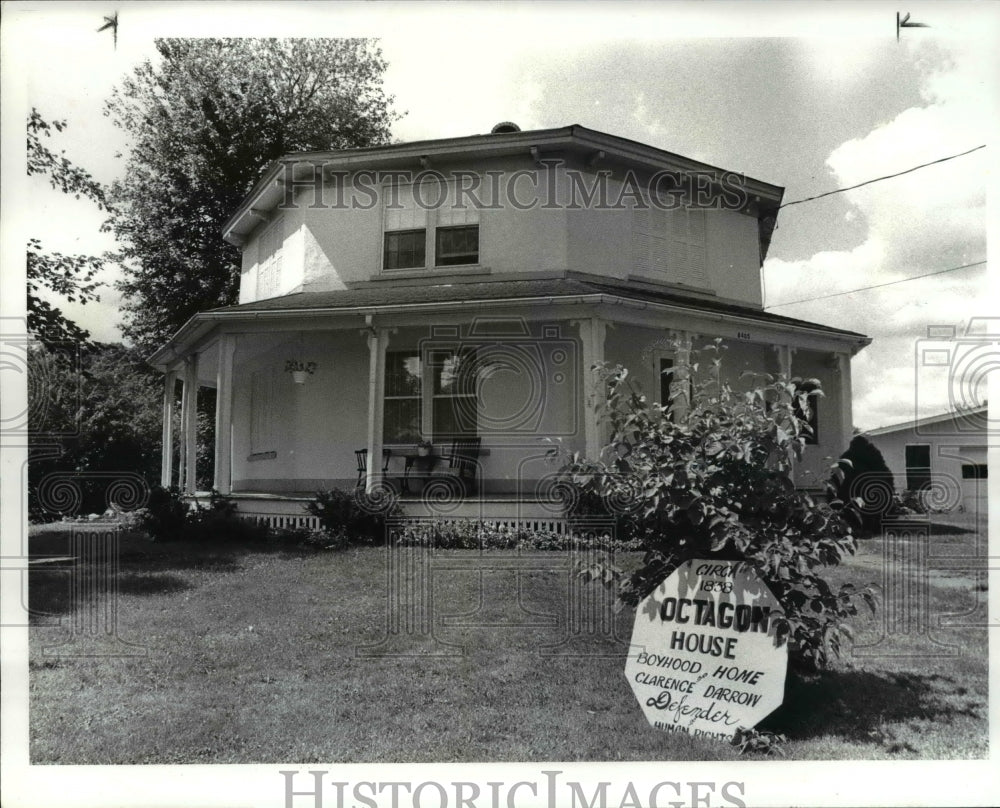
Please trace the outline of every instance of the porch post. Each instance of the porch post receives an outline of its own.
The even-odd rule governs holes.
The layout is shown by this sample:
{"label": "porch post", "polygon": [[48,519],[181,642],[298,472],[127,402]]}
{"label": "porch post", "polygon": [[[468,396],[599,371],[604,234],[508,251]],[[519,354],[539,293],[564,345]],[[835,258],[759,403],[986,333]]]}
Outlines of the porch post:
{"label": "porch post", "polygon": [[853,436],[853,407],[851,365],[851,354],[847,352],[837,352],[835,356],[836,368],[840,381],[840,410],[842,437],[841,446],[848,446]]}
{"label": "porch post", "polygon": [[177,486],[182,493],[186,490],[185,477],[187,466],[187,412],[189,404],[189,370],[188,366],[189,360],[185,359],[180,373],[181,383],[180,430],[179,436]]}
{"label": "porch post", "polygon": [[[779,374],[783,377],[786,382],[790,381],[792,372],[792,358],[795,348],[787,345],[778,345],[771,346],[777,355],[779,368]],[[790,460],[790,478],[795,482],[797,478],[796,473],[797,464],[796,460],[793,456]],[[789,403],[793,398],[791,394],[781,394],[785,403]]]}
{"label": "porch post", "polygon": [[369,325],[367,340],[369,351],[369,378],[367,456],[367,467],[365,487],[367,492],[372,492],[377,483],[381,480],[382,464],[384,402],[385,357],[389,339],[389,330],[384,328],[376,328]]}
{"label": "porch post", "polygon": [[691,377],[691,362],[692,340],[696,335],[684,330],[674,330],[671,335],[676,342],[675,360],[674,364],[676,389],[678,390],[677,397],[683,399],[683,403],[679,407],[675,405],[675,410],[682,419],[689,411],[692,405],[691,398],[691,387],[689,381]]}
{"label": "porch post", "polygon": [[193,354],[185,360],[182,406],[182,434],[183,474],[182,491],[187,494],[194,494],[196,490],[196,445],[197,417],[198,361],[198,354]]}
{"label": "porch post", "polygon": [[782,345],[773,345],[772,348],[778,355],[779,373],[784,376],[791,378],[792,368],[792,356],[795,350],[792,346]]}
{"label": "porch post", "polygon": [[161,468],[161,486],[168,489],[172,483],[173,471],[173,424],[176,372],[171,370],[165,373],[164,387],[162,435],[161,440],[162,449]]}
{"label": "porch post", "polygon": [[605,358],[605,341],[607,325],[606,321],[596,317],[578,321],[582,350],[583,385],[582,383],[583,399],[582,406],[584,418],[585,454],[588,459],[595,460],[599,458],[602,447],[602,439],[599,418],[603,391],[597,388],[594,373],[592,369],[595,364],[603,362]]}
{"label": "porch post", "polygon": [[235,336],[230,334],[222,334],[219,340],[219,347],[216,388],[214,476],[213,487],[221,494],[231,493],[232,397],[232,383],[233,359],[235,348]]}

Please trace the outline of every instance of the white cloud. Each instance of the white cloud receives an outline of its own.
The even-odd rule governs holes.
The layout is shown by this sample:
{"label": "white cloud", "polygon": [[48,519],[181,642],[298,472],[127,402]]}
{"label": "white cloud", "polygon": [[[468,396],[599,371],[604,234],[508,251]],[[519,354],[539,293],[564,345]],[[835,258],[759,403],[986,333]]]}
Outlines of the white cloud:
{"label": "white cloud", "polygon": [[[768,305],[893,282],[986,259],[986,209],[985,184],[989,171],[987,148],[968,155],[844,193],[855,215],[868,226],[864,242],[847,251],[821,251],[802,261],[769,260],[765,265]],[[971,315],[986,314],[983,293],[985,271],[981,267],[775,309],[779,313],[867,333],[875,342],[854,360],[855,423],[864,428],[913,418],[918,397],[922,408],[948,409],[950,396],[944,378],[931,382],[918,378],[913,352],[930,325],[949,324],[960,327]],[[987,50],[966,41],[943,56],[928,45],[928,58],[936,57],[941,66],[926,76],[922,89],[926,105],[910,108],[862,137],[850,140],[833,150],[826,161],[841,188],[911,168],[986,143],[992,119],[991,96],[983,97],[984,64],[990,60]]]}

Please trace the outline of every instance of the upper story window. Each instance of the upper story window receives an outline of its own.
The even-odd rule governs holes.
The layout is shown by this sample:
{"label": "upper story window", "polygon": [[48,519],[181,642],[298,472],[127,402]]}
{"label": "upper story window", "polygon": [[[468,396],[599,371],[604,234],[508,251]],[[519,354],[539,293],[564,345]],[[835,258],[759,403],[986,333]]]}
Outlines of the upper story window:
{"label": "upper story window", "polygon": [[395,269],[420,268],[424,267],[426,263],[426,230],[422,229],[415,229],[386,232],[384,236],[384,269],[390,270]]}
{"label": "upper story window", "polygon": [[393,195],[388,187],[384,192],[383,219],[383,270],[425,269],[435,267],[479,264],[479,211],[468,198],[463,199],[463,205],[459,207],[454,183],[440,183],[436,178],[428,178],[418,186],[409,184],[396,186]]}
{"label": "upper story window", "polygon": [[479,263],[479,228],[477,224],[451,227],[438,227],[436,231],[435,260],[437,266],[447,266]]}

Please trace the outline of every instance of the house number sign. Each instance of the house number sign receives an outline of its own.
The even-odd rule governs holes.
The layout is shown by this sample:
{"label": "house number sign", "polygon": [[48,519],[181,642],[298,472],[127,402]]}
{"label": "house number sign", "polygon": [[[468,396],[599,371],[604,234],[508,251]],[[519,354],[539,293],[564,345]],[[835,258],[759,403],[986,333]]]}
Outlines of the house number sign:
{"label": "house number sign", "polygon": [[776,620],[784,614],[776,598],[749,563],[691,559],[683,564],[638,606],[625,674],[645,716],[654,728],[729,741],[739,728],[752,728],[782,703],[787,663],[787,643],[776,642]]}

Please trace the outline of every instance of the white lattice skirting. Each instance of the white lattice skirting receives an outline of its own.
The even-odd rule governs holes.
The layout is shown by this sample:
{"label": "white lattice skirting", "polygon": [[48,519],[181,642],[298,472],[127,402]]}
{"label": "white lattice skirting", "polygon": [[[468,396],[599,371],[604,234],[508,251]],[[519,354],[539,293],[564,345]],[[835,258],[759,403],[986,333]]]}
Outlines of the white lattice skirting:
{"label": "white lattice skirting", "polygon": [[[566,519],[557,518],[508,518],[472,520],[466,517],[443,517],[406,519],[402,521],[408,526],[435,525],[476,524],[492,530],[504,530],[565,535],[570,533]],[[275,529],[302,529],[315,530],[320,528],[319,518],[311,515],[295,515],[240,512],[239,516],[243,519]]]}
{"label": "white lattice skirting", "polygon": [[459,516],[436,516],[434,517],[420,517],[401,520],[406,526],[438,526],[460,524],[469,524],[480,525],[487,529],[531,532],[538,533],[551,533],[564,536],[570,532],[567,519],[558,517],[549,517],[543,518],[525,517],[475,518]]}
{"label": "white lattice skirting", "polygon": [[301,529],[316,530],[320,528],[320,521],[318,517],[311,515],[300,515],[257,513],[240,511],[238,514],[242,519],[266,526],[273,529]]}

